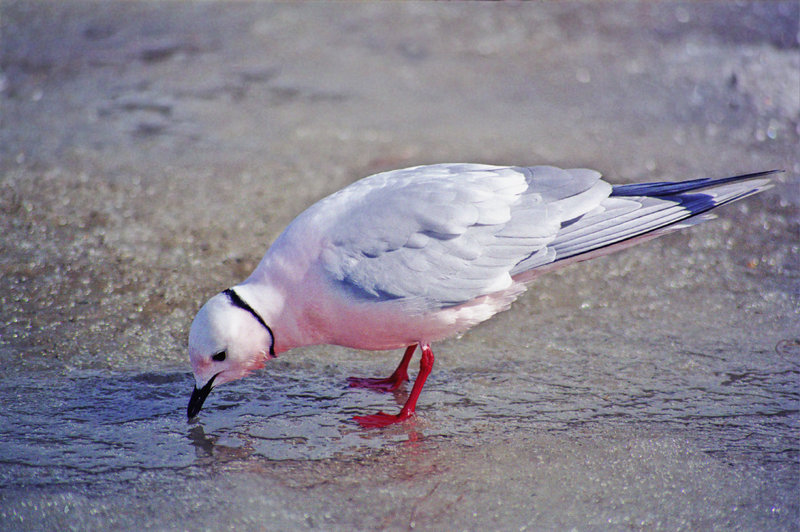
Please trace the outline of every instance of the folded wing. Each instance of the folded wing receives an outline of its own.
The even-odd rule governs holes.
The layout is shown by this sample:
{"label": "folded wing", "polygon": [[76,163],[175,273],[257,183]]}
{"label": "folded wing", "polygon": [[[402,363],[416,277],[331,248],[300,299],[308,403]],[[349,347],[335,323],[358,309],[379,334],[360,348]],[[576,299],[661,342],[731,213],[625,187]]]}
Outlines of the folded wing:
{"label": "folded wing", "polygon": [[328,203],[318,212],[336,212],[336,218],[322,223],[328,228],[321,263],[327,277],[335,288],[350,298],[372,301],[403,300],[422,310],[436,309],[459,304],[511,287],[514,268],[534,256],[547,262],[554,257],[548,246],[557,236],[563,221],[580,217],[598,207],[611,194],[611,186],[600,180],[600,174],[590,170],[564,170],[552,167],[522,168],[459,164],[420,167],[384,173],[360,181],[323,201]]}

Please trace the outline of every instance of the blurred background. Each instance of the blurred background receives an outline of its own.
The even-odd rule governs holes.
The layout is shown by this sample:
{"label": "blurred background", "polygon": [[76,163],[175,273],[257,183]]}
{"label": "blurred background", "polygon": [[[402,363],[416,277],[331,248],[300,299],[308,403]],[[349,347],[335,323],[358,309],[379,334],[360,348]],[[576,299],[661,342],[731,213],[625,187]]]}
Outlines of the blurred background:
{"label": "blurred background", "polygon": [[[798,435],[800,431],[800,51],[798,2],[327,3],[4,1],[0,6],[0,349],[4,385],[0,391],[0,522],[5,530],[68,528],[406,529],[685,528],[797,529],[800,525]],[[402,353],[365,353],[325,346],[291,352],[252,377],[213,392],[198,422],[186,425],[185,408],[192,385],[185,341],[194,313],[209,296],[244,279],[285,225],[311,203],[357,179],[384,170],[439,161],[595,168],[614,183],[715,177],[784,168],[772,190],[719,210],[719,220],[538,279],[510,311],[458,338],[434,346],[438,362],[421,398],[416,422],[382,431],[362,431],[348,419],[354,414],[398,408],[406,398],[345,389],[347,376],[390,374]]]}

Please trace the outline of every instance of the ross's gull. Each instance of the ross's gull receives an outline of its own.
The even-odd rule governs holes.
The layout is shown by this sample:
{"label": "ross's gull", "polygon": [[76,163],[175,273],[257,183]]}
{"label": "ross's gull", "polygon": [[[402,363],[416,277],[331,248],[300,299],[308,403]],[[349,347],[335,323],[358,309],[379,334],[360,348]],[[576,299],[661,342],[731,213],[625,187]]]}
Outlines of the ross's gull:
{"label": "ross's gull", "polygon": [[571,263],[603,255],[710,218],[709,210],[769,188],[772,171],[726,178],[612,186],[590,169],[562,169],[550,166],[505,167],[476,164],[438,164],[384,172],[360,180],[309,207],[290,224],[268,250],[256,269],[245,281],[212,297],[198,312],[189,332],[189,354],[196,382],[187,411],[189,419],[197,415],[212,388],[247,375],[281,353],[300,346],[330,344],[368,350],[406,349],[401,363],[393,375],[385,379],[350,379],[350,385],[392,391],[408,379],[407,366],[417,347],[422,350],[420,369],[406,404],[397,415],[381,413],[355,418],[363,427],[384,426],[413,417],[418,397],[435,361],[429,344],[462,332],[508,308],[535,276]]}

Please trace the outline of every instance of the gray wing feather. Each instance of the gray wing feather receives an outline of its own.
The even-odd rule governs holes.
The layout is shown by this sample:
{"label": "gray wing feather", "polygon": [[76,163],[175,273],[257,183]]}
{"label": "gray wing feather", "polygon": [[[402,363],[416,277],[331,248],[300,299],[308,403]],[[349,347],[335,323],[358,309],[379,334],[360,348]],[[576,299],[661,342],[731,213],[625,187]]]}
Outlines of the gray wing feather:
{"label": "gray wing feather", "polygon": [[707,214],[711,209],[754,194],[770,187],[770,180],[764,177],[775,172],[759,172],[761,173],[718,179],[701,179],[676,183],[651,183],[616,186],[610,197],[593,211],[564,227],[549,246],[555,253],[555,260],[559,261],[583,254],[652,232],[662,233],[682,228],[714,216]]}
{"label": "gray wing feather", "polygon": [[529,280],[534,270],[559,261],[570,262],[594,255],[604,248],[624,247],[624,243],[649,234],[659,234],[704,219],[710,209],[768,188],[767,173],[712,180],[704,179],[674,183],[654,183],[611,187],[593,170],[547,167],[498,167],[482,165],[459,164],[426,166],[388,172],[365,178],[322,201],[310,209],[312,216],[329,217],[318,224],[326,229],[321,265],[332,286],[352,298],[374,302],[404,300],[421,310],[436,309],[459,304],[509,287],[514,279]]}
{"label": "gray wing feather", "polygon": [[[434,165],[379,174],[360,181],[329,198],[328,211],[339,211],[336,219],[326,221],[328,245],[322,261],[326,274],[336,288],[353,297],[372,301],[413,300],[417,306],[426,309],[456,305],[509,286],[515,265],[542,250],[555,238],[564,219],[581,215],[595,208],[611,191],[611,187],[600,180],[599,173],[588,170],[563,170],[551,167],[516,168],[475,165]],[[335,204],[348,206],[337,209]]]}

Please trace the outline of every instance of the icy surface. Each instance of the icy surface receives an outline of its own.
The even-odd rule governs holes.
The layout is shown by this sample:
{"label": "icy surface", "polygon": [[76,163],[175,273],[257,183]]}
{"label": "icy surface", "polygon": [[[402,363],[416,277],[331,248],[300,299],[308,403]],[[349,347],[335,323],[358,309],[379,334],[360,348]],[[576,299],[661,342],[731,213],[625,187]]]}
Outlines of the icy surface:
{"label": "icy surface", "polygon": [[[795,530],[800,528],[800,242],[800,52],[797,2],[503,5],[395,4],[363,5],[4,1],[0,6],[0,326],[0,530],[84,529],[550,529],[696,529]],[[462,336],[433,346],[437,361],[412,422],[384,430],[360,430],[350,417],[401,406],[409,386],[393,395],[346,388],[347,376],[388,376],[402,355],[317,347],[286,354],[256,375],[213,391],[197,422],[186,423],[185,410],[192,384],[185,347],[189,322],[206,297],[245,278],[286,223],[312,202],[365,175],[392,168],[444,161],[593,167],[615,182],[712,177],[777,168],[787,170],[772,190],[720,210],[718,219],[630,250],[539,278],[510,311]]]}

